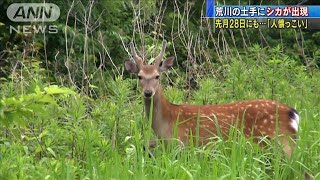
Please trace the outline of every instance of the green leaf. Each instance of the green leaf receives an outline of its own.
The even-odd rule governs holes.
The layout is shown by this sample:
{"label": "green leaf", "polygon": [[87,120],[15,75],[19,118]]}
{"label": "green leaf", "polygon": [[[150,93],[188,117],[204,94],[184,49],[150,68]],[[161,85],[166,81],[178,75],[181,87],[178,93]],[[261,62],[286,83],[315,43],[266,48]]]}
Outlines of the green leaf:
{"label": "green leaf", "polygon": [[72,95],[76,94],[73,90],[66,88],[61,88],[56,85],[54,85],[44,88],[45,92],[50,95],[59,94],[72,94]]}
{"label": "green leaf", "polygon": [[23,111],[27,114],[25,115],[23,116],[26,117],[30,119],[32,119],[34,114],[39,114],[39,115],[44,113],[45,112],[43,104],[40,104],[34,103],[29,105],[25,108],[28,108],[29,112]]}
{"label": "green leaf", "polygon": [[2,101],[5,106],[9,106],[12,105],[17,104],[18,101],[17,101],[15,97],[11,97],[13,98],[6,98],[2,100],[4,101]]}
{"label": "green leaf", "polygon": [[89,87],[95,89],[99,89],[97,86],[93,85],[90,84]]}
{"label": "green leaf", "polygon": [[41,152],[42,152],[42,147],[39,145],[38,145],[35,151],[35,154],[37,154]]}
{"label": "green leaf", "polygon": [[29,150],[28,146],[23,146],[24,151],[26,155],[29,155]]}
{"label": "green leaf", "polygon": [[38,137],[38,138],[42,138],[48,134],[48,130],[43,130],[45,131],[41,132],[39,136]]}
{"label": "green leaf", "polygon": [[15,111],[17,112],[12,112],[6,113],[6,120],[8,124],[11,124],[12,122],[16,122],[20,125],[25,126],[26,124],[26,123],[22,118],[22,114],[24,114],[20,111]]}
{"label": "green leaf", "polygon": [[52,105],[57,105],[56,100],[55,102],[54,98],[47,94],[48,95],[43,95],[39,100],[38,98],[38,102],[47,103],[54,104]]}
{"label": "green leaf", "polygon": [[48,147],[47,149],[56,159],[56,155],[55,152],[51,149],[53,148]]}
{"label": "green leaf", "polygon": [[278,59],[275,59],[267,61],[267,64],[280,64],[284,61]]}
{"label": "green leaf", "polygon": [[39,86],[37,85],[35,88],[35,93],[37,94],[41,94],[41,91]]}

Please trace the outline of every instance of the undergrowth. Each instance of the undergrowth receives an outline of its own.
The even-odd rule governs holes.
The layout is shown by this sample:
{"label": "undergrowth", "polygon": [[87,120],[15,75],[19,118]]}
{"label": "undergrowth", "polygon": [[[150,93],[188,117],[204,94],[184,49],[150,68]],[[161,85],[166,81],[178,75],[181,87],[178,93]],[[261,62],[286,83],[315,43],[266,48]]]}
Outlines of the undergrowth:
{"label": "undergrowth", "polygon": [[[76,91],[74,87],[53,86],[41,80],[41,76],[16,80],[10,79],[1,79],[0,92],[0,120],[1,124],[0,149],[0,179],[201,179],[301,179],[304,169],[319,177],[320,163],[320,126],[319,122],[320,92],[320,72],[316,69],[311,73],[302,65],[296,63],[288,58],[273,58],[261,61],[251,58],[242,61],[234,59],[224,67],[222,74],[214,74],[197,80],[198,88],[190,91],[183,87],[173,85],[168,86],[163,75],[165,94],[172,103],[214,104],[258,98],[273,99],[291,106],[299,111],[301,118],[297,147],[291,160],[285,158],[277,145],[271,143],[269,148],[262,149],[240,134],[224,139],[217,136],[207,146],[197,147],[190,146],[183,148],[174,145],[166,147],[162,145],[153,150],[144,147],[153,135],[150,123],[144,115],[142,98],[138,89],[136,80],[119,76],[115,79],[109,78],[105,81],[105,87],[95,87],[98,97],[91,97]],[[176,76],[172,81],[184,79],[184,76]]]}

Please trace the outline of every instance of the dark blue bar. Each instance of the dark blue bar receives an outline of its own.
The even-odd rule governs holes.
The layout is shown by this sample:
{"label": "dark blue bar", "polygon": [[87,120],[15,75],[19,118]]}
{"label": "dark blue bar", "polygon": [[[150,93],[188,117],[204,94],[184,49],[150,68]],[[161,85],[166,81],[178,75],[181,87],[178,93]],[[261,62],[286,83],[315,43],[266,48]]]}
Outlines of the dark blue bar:
{"label": "dark blue bar", "polygon": [[214,17],[214,8],[215,10],[214,5],[214,0],[206,0],[206,16],[209,17]]}
{"label": "dark blue bar", "polygon": [[[207,11],[206,13],[207,17],[226,18],[320,18],[320,6],[291,6],[287,5],[275,6],[215,6],[211,4],[210,4],[212,0],[207,0]],[[282,16],[277,16],[276,17],[275,12],[267,16],[268,9],[269,7],[269,13],[277,8],[281,8],[283,10],[287,7],[291,7],[291,11],[293,11],[293,8],[297,9],[307,8],[307,10],[308,16],[293,16],[291,12],[290,14],[286,16],[280,15]],[[260,15],[256,14],[252,14],[248,13],[248,16],[243,16],[243,14],[237,15],[233,15],[233,13],[229,14],[227,13],[227,16],[225,12],[227,12],[230,10],[231,7],[231,11],[238,10],[238,9],[249,12],[251,8],[255,8],[260,11]],[[223,15],[222,17],[220,12],[219,14],[219,8],[221,11],[221,7],[223,10]],[[239,11],[234,11],[237,12]]]}

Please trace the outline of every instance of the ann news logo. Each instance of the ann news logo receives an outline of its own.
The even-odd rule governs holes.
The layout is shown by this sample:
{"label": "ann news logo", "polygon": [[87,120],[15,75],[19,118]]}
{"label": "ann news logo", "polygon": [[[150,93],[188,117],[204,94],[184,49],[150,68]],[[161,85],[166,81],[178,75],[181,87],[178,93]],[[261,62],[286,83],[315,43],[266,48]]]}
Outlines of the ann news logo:
{"label": "ann news logo", "polygon": [[16,27],[10,25],[10,33],[16,32],[17,33],[27,33],[25,34],[32,33],[45,33],[54,34],[58,33],[58,27],[55,25],[50,25],[44,24],[48,22],[53,22],[57,20],[59,18],[60,14],[60,8],[56,5],[52,3],[14,3],[9,6],[7,10],[7,16],[11,21],[16,22],[28,23],[32,23],[32,25],[20,25]]}

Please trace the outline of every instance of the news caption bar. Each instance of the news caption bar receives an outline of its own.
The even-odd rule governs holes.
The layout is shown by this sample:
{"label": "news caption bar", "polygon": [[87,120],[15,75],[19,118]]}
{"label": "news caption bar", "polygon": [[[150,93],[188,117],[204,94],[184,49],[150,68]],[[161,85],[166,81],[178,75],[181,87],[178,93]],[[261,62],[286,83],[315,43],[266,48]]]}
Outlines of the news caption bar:
{"label": "news caption bar", "polygon": [[298,6],[290,5],[268,6],[254,6],[250,5],[246,6],[225,5],[215,5],[213,0],[206,0],[206,18],[214,18],[214,24],[215,28],[220,29],[256,29],[260,28],[279,29],[320,29],[320,6]]}

